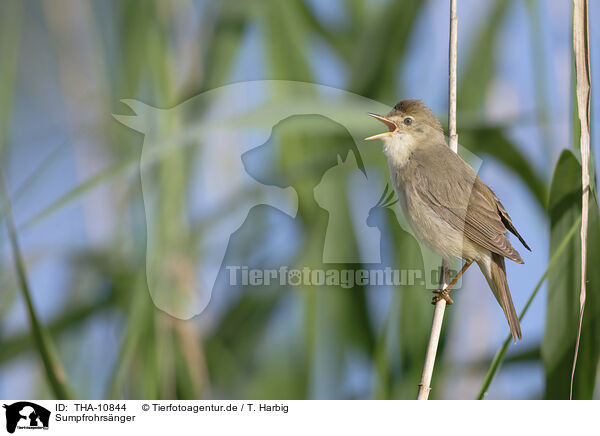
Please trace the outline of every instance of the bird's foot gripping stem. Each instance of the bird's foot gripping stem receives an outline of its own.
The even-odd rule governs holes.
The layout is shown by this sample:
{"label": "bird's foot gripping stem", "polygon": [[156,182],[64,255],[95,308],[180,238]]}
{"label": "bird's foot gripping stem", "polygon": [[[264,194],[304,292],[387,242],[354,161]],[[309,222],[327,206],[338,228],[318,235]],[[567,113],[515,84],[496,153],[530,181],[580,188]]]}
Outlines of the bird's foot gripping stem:
{"label": "bird's foot gripping stem", "polygon": [[434,295],[432,299],[432,304],[436,305],[435,304],[442,299],[446,301],[447,305],[453,305],[454,303],[449,294],[449,289],[444,289],[442,290],[437,290],[433,291]]}

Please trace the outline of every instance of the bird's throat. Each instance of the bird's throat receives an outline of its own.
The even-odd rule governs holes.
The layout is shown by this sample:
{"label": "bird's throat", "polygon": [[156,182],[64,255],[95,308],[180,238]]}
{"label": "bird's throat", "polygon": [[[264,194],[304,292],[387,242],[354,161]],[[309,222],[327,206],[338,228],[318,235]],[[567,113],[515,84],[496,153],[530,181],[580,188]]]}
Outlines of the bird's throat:
{"label": "bird's throat", "polygon": [[393,134],[384,140],[383,151],[386,155],[391,165],[395,167],[403,167],[408,163],[415,144],[414,138],[407,134],[401,134]]}

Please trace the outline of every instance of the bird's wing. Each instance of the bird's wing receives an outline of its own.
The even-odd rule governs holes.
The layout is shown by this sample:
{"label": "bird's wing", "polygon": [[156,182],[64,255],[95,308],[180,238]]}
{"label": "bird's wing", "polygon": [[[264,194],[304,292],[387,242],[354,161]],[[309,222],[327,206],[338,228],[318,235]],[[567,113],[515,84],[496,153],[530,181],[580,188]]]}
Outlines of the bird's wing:
{"label": "bird's wing", "polygon": [[502,222],[509,231],[515,235],[527,250],[531,251],[531,248],[530,248],[514,226],[511,218],[498,198],[496,198],[492,191],[492,195],[494,195],[496,205],[500,214]]}
{"label": "bird's wing", "polygon": [[[444,153],[443,158],[422,162],[414,165],[413,170],[414,182],[413,187],[423,201],[442,219],[455,229],[461,232],[470,240],[493,252],[519,263],[523,262],[518,252],[513,248],[505,234],[506,228],[497,205],[491,201],[489,194],[495,197],[470,166],[457,156],[448,149],[448,154]],[[439,183],[440,178],[453,181],[446,184]],[[447,177],[441,177],[440,172],[444,172]]]}

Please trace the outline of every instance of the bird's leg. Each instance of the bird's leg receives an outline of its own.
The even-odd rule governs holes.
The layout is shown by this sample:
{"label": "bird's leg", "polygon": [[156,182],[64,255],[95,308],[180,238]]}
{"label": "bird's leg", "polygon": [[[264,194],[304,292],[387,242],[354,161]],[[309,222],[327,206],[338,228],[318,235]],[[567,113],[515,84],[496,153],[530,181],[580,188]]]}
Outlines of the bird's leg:
{"label": "bird's leg", "polygon": [[474,261],[467,261],[462,268],[456,275],[446,288],[443,290],[448,291],[456,284],[459,279],[466,271],[472,263]]}
{"label": "bird's leg", "polygon": [[469,267],[472,263],[472,261],[467,261],[461,269],[452,280],[444,289],[440,290],[433,291],[434,295],[435,294],[432,300],[432,304],[435,304],[442,299],[446,300],[447,304],[450,305],[454,304],[453,300],[449,297],[449,290],[455,285],[458,280],[464,273]]}

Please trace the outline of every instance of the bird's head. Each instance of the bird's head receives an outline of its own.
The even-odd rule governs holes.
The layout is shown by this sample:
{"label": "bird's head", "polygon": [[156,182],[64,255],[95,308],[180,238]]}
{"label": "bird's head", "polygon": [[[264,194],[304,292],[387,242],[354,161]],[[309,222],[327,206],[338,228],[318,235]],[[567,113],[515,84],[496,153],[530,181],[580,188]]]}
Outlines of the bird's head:
{"label": "bird's head", "polygon": [[365,138],[366,140],[381,139],[384,143],[384,149],[387,153],[399,151],[398,148],[405,148],[412,145],[422,143],[428,140],[443,140],[443,130],[439,121],[421,100],[407,99],[399,102],[394,107],[389,113],[383,116],[371,113],[369,115],[379,120],[387,126],[389,131]]}

